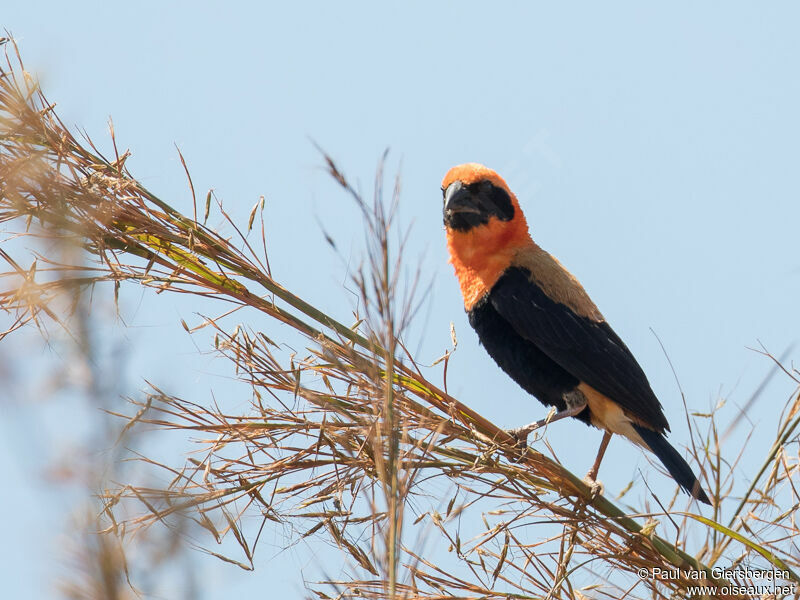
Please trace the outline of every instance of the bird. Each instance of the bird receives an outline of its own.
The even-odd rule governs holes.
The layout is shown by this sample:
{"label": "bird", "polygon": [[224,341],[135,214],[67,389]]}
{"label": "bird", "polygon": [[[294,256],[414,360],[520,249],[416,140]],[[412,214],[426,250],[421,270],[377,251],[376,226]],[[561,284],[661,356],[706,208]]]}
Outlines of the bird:
{"label": "bird", "polygon": [[605,432],[594,463],[586,478],[595,496],[602,488],[597,479],[600,463],[614,433],[653,453],[683,490],[702,503],[712,504],[689,464],[665,437],[670,428],[662,407],[645,374],[630,350],[613,330],[577,279],[555,258],[534,242],[519,203],[502,177],[490,168],[474,162],[451,167],[442,181],[443,215],[449,258],[456,274],[470,324],[490,357],[521,388],[552,409],[549,417],[511,431],[524,445],[531,430],[570,416]]}

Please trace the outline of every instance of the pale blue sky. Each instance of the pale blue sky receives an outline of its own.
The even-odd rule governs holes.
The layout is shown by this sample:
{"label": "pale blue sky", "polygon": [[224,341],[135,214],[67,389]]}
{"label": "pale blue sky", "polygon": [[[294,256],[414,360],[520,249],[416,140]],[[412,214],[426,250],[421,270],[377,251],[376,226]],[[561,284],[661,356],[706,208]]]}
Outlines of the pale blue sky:
{"label": "pale blue sky", "polygon": [[[742,404],[771,365],[749,349],[761,341],[776,354],[797,340],[800,263],[796,240],[800,211],[800,88],[796,4],[672,3],[668,9],[640,3],[584,4],[505,3],[502,7],[473,2],[397,4],[253,3],[223,10],[217,3],[14,3],[3,8],[0,24],[18,38],[22,54],[66,124],[80,126],[105,145],[107,117],[113,116],[119,143],[133,152],[129,167],[150,189],[181,210],[192,210],[174,142],[182,149],[201,195],[212,186],[231,212],[243,220],[260,195],[266,195],[270,260],[279,282],[349,321],[352,298],[343,288],[348,260],[358,261],[363,238],[357,213],[323,172],[313,138],[369,193],[380,152],[390,146],[390,173],[400,164],[403,186],[400,216],[414,231],[408,257],[412,267],[421,255],[423,278],[433,281],[424,328],[412,332],[423,361],[431,361],[449,347],[449,323],[453,320],[461,343],[450,365],[449,391],[501,425],[514,426],[542,416],[543,407],[517,389],[483,352],[468,325],[444,245],[439,184],[449,166],[472,160],[498,169],[521,200],[535,239],[575,273],[644,367],[672,425],[674,446],[689,442],[675,381],[650,327],[660,336],[676,369],[690,408],[705,411],[721,397]],[[133,359],[128,373],[131,393],[142,386],[142,377],[181,393],[205,395],[223,383],[207,374],[218,365],[197,354],[178,323],[192,318],[195,305],[130,289],[126,296]],[[13,559],[0,561],[1,580],[35,581],[33,590],[20,587],[15,597],[48,597],[64,506],[51,503],[26,469],[42,465],[13,459],[26,442],[12,434],[13,420],[36,412],[4,409],[2,461],[9,484],[1,502],[22,513],[3,545],[14,549]],[[203,558],[212,574],[205,598],[221,598],[279,582],[286,594],[299,594],[300,570],[311,580],[321,577],[297,552],[258,566],[254,575]],[[599,474],[613,495],[641,468],[653,489],[669,495],[672,484],[624,441],[614,439],[605,461],[620,464]],[[547,438],[573,473],[585,473],[602,435],[575,422],[551,429]],[[787,379],[780,377],[754,413],[756,460],[774,432],[775,410],[792,390]],[[164,344],[158,356],[138,350],[155,331]],[[333,255],[316,223],[323,222],[346,259]],[[54,516],[46,526],[23,511],[35,504]],[[68,410],[44,438],[58,439],[57,423],[70,422]],[[46,562],[29,559],[46,548]]]}

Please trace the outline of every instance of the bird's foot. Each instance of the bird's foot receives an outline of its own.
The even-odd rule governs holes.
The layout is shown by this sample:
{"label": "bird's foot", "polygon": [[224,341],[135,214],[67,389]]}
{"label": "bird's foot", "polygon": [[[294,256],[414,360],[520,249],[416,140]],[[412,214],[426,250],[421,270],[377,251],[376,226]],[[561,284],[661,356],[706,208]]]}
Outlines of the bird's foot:
{"label": "bird's foot", "polygon": [[596,479],[595,480],[596,475],[594,476],[590,473],[584,477],[583,482],[589,487],[591,491],[591,495],[592,499],[596,498],[599,495],[604,495],[604,486],[602,482]]}
{"label": "bird's foot", "polygon": [[514,445],[518,448],[528,448],[528,436],[541,426],[538,420],[536,423],[531,423],[522,427],[518,427],[515,429],[506,429],[506,433],[514,439]]}
{"label": "bird's foot", "polygon": [[515,439],[515,446],[523,448],[527,448],[527,439],[531,432],[543,427],[553,420],[557,416],[561,414],[556,412],[555,408],[551,408],[547,416],[544,418],[524,426],[515,429],[507,430],[507,432],[511,437]]}
{"label": "bird's foot", "polygon": [[506,432],[514,441],[514,447],[521,449],[528,448],[527,439],[531,431],[536,428],[531,429],[529,425],[527,426],[506,430]]}
{"label": "bird's foot", "polygon": [[535,430],[544,427],[549,424],[571,416],[575,416],[586,408],[587,405],[584,397],[583,401],[577,401],[571,405],[565,410],[557,412],[555,407],[552,407],[545,418],[539,420],[519,428],[507,430],[508,434],[517,440],[517,446],[527,447],[527,438],[530,433]]}

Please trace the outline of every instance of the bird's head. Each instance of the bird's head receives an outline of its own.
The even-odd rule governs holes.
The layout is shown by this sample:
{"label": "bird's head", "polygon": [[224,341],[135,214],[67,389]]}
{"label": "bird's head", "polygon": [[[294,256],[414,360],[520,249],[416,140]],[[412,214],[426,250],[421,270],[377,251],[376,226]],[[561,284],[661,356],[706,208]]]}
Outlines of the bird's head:
{"label": "bird's head", "polygon": [[495,171],[476,163],[468,163],[451,168],[445,176],[442,185],[444,200],[443,212],[445,226],[449,229],[462,232],[466,232],[476,227],[487,225],[493,219],[503,222],[511,222],[519,210],[516,199],[509,189],[506,183]]}
{"label": "bird's head", "polygon": [[507,267],[518,251],[533,244],[528,231],[527,223],[516,198],[502,178],[493,170],[475,162],[452,167],[445,176],[442,185],[444,200],[443,213],[451,262],[461,283],[466,306],[469,307],[481,290],[488,289]]}

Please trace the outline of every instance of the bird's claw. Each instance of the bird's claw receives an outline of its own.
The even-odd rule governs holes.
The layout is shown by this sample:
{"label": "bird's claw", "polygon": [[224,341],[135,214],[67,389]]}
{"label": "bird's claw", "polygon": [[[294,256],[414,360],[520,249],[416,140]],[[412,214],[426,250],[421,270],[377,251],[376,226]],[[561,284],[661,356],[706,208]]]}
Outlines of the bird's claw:
{"label": "bird's claw", "polygon": [[591,498],[594,499],[599,495],[604,495],[604,486],[602,482],[593,478],[589,473],[584,477],[583,482],[590,488],[591,494]]}
{"label": "bird's claw", "polygon": [[520,449],[524,449],[528,448],[527,440],[530,432],[529,428],[526,426],[513,429],[506,430],[506,432],[509,436],[513,438],[515,447]]}

